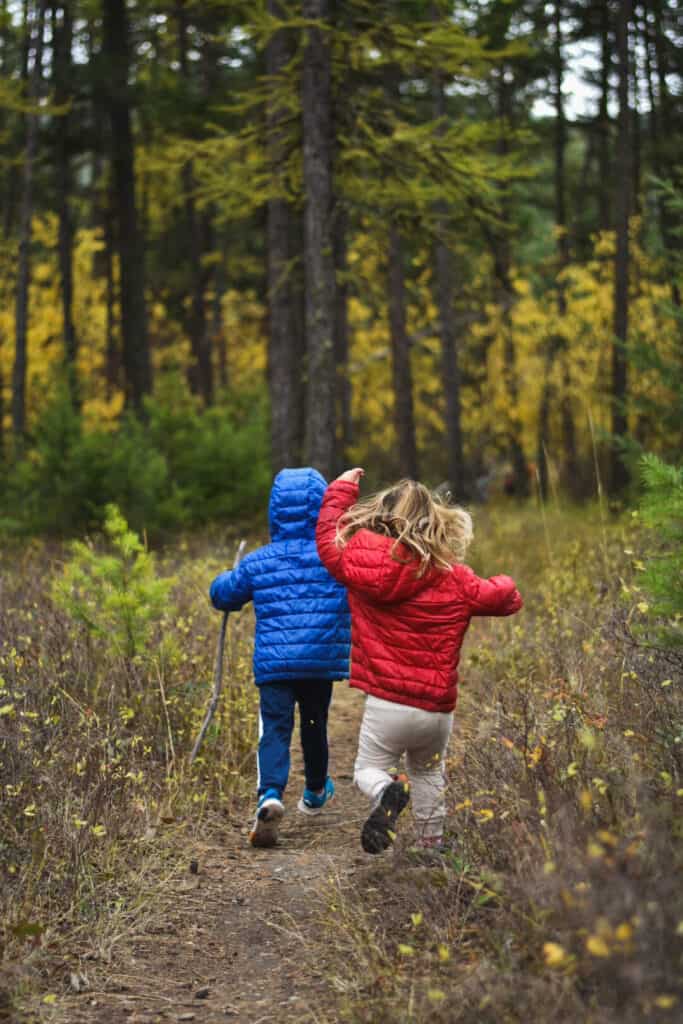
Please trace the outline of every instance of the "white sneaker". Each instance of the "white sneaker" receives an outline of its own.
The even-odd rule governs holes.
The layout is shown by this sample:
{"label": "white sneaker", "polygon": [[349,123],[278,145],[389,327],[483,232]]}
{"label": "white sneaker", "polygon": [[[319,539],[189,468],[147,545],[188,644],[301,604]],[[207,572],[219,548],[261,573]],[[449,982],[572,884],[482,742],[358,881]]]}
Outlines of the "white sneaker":
{"label": "white sneaker", "polygon": [[249,836],[249,840],[252,846],[262,848],[273,847],[277,842],[278,832],[280,823],[284,815],[284,806],[276,789],[269,789],[261,797],[258,802],[257,811],[254,826]]}

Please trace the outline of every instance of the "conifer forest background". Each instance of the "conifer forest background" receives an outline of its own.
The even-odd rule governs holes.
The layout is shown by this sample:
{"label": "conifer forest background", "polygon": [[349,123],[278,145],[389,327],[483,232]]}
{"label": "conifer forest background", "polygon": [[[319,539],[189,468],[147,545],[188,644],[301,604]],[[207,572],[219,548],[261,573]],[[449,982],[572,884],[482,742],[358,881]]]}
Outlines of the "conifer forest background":
{"label": "conifer forest background", "polygon": [[262,506],[272,472],[285,465],[314,464],[329,477],[349,463],[366,464],[372,483],[407,475],[449,485],[458,498],[476,502],[496,494],[563,493],[578,500],[595,493],[596,479],[618,499],[633,482],[635,460],[644,449],[674,461],[681,444],[683,318],[681,314],[683,120],[681,7],[677,1],[508,0],[261,3],[3,0],[0,15],[0,502],[4,529],[65,533],[101,521],[106,503],[115,500],[136,525],[153,529],[248,513]]}

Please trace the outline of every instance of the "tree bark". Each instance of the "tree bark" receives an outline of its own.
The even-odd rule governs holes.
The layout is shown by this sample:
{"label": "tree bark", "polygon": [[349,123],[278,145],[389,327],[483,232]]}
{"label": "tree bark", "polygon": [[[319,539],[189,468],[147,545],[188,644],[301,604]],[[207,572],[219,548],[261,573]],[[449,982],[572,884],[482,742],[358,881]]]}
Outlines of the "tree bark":
{"label": "tree bark", "polygon": [[394,397],[394,415],[398,454],[400,476],[418,479],[418,467],[413,404],[413,387],[409,345],[406,327],[403,244],[398,227],[393,223],[389,230],[388,263],[388,300],[392,363],[392,374]]}
{"label": "tree bark", "polygon": [[[331,57],[324,27],[318,23],[307,28],[307,44],[304,52],[302,83],[303,149],[303,172],[305,196],[304,227],[306,310],[307,396],[305,459],[329,478],[335,471],[335,400],[334,313],[336,288],[331,230],[333,206],[331,97]],[[327,0],[303,0],[304,18],[320,22],[327,18]]]}
{"label": "tree bark", "polygon": [[[15,327],[15,354],[12,383],[12,424],[17,445],[21,446],[26,427],[27,338],[28,329],[31,243],[34,204],[33,173],[38,141],[38,113],[31,112],[26,115],[26,138],[23,173],[23,187],[21,204]],[[34,25],[31,35],[32,40],[33,62],[29,79],[28,99],[33,107],[38,101],[42,71],[43,45],[46,0],[38,0],[34,10]]]}
{"label": "tree bark", "polygon": [[641,126],[638,94],[639,90],[638,64],[637,57],[638,38],[637,27],[635,23],[635,1],[631,0],[631,8],[634,19],[633,29],[628,38],[630,74],[631,110],[631,127],[632,177],[632,188],[631,209],[634,214],[638,215],[641,211],[642,156]]}
{"label": "tree bark", "polygon": [[[632,183],[631,144],[631,112],[629,108],[629,56],[628,33],[631,10],[631,0],[619,0],[616,15],[616,37],[619,68],[618,91],[619,104],[616,161],[618,168],[615,199],[616,217],[615,289],[614,294],[614,341],[612,347],[612,417],[611,428],[614,438],[624,438],[628,431],[627,411],[626,407],[628,386],[626,344],[628,332],[629,303],[629,217],[631,210]],[[611,452],[610,479],[612,491],[619,494],[628,483],[630,476],[614,445]]]}
{"label": "tree bark", "polygon": [[[13,232],[20,203],[19,195],[22,181],[22,170],[16,161],[12,161],[7,172],[7,185],[2,218],[4,238],[9,238]],[[22,7],[22,24],[23,28],[21,49],[20,78],[24,90],[28,95],[29,71],[29,52],[31,45],[30,5],[28,0],[23,0]],[[11,143],[18,147],[25,145],[26,133],[26,124],[25,115],[17,118],[18,124],[17,135],[13,129],[11,133]],[[5,36],[4,49],[8,47],[9,33]],[[7,74],[12,73],[7,68]],[[2,73],[6,73],[5,66]],[[7,10],[5,4],[3,11]]]}
{"label": "tree bark", "polygon": [[[571,387],[570,362],[567,341],[562,335],[557,334],[548,339],[546,346],[545,375],[539,412],[537,463],[541,496],[545,500],[548,494],[549,476],[548,454],[550,447],[550,416],[555,397],[550,378],[556,357],[561,354],[562,360],[563,393],[560,400],[560,411],[565,467],[565,478],[571,491],[576,487],[577,476],[575,431],[570,391]],[[566,168],[567,125],[563,98],[564,75],[564,60],[562,50],[563,3],[557,0],[553,12],[554,45],[553,52],[553,65],[555,117],[554,165],[555,218],[557,229],[557,307],[559,320],[563,320],[567,310],[564,284],[560,276],[570,262],[567,204]]]}
{"label": "tree bark", "polygon": [[[197,210],[193,194],[195,189],[193,160],[184,164],[181,173],[188,243],[190,277],[192,282],[190,308],[187,323],[193,361],[188,377],[191,390],[201,396],[206,406],[212,405],[214,388],[211,352],[211,340],[208,329],[206,313],[206,292],[210,276],[203,264],[203,256],[211,247],[213,231],[210,216]],[[178,44],[180,71],[184,82],[189,86],[191,77],[187,57],[188,44],[187,37],[187,14],[185,0],[179,0],[176,10],[178,25]]]}
{"label": "tree bark", "polygon": [[[517,409],[519,389],[511,313],[515,298],[511,275],[511,258],[509,237],[501,233],[493,242],[494,272],[499,285],[503,333],[503,375],[509,406],[507,427],[508,447],[513,479],[512,490],[517,497],[526,497],[529,492],[529,480],[527,462],[521,443],[521,426]],[[498,113],[504,130],[498,150],[504,155],[509,152],[509,142],[504,132],[512,126],[512,104],[511,85],[506,81],[505,74],[502,69],[498,78]],[[508,203],[505,197],[502,201],[502,217],[505,224],[509,224],[511,219]]]}
{"label": "tree bark", "polygon": [[106,89],[111,131],[111,156],[113,195],[116,214],[116,241],[120,264],[120,310],[126,401],[138,414],[143,414],[143,399],[151,391],[152,377],[146,314],[144,243],[135,202],[135,156],[131,120],[131,97],[128,83],[129,71],[129,25],[125,0],[103,0],[102,53],[105,60]]}
{"label": "tree bark", "polygon": [[599,178],[598,185],[600,230],[609,230],[611,226],[611,185],[609,96],[610,90],[609,81],[612,57],[610,43],[610,11],[608,2],[603,2],[600,7],[601,14],[600,37],[601,41],[600,94],[598,121],[598,160]]}
{"label": "tree bark", "polygon": [[[444,203],[439,203],[437,207],[439,236],[434,248],[435,282],[441,344],[441,363],[445,405],[445,415],[448,483],[453,493],[463,500],[469,495],[465,475],[461,419],[461,386],[457,334],[454,315],[455,271],[453,254],[443,238],[447,225],[448,211]],[[439,122],[438,130],[443,133],[445,129],[446,105],[443,74],[436,69],[433,82],[433,98],[434,116]],[[432,19],[437,22],[442,19],[437,4],[432,4]]]}
{"label": "tree bark", "polygon": [[[73,405],[77,408],[80,403],[80,392],[77,363],[78,343],[73,317],[73,245],[74,231],[71,208],[72,179],[70,153],[70,137],[71,119],[68,111],[56,120],[56,170],[58,217],[59,221],[58,244],[63,323],[64,360],[69,391]],[[71,98],[71,57],[73,30],[72,14],[69,2],[52,5],[53,57],[55,93],[55,103],[60,106],[68,104]],[[56,12],[62,7],[61,24]]]}
{"label": "tree bark", "polygon": [[105,197],[105,203],[103,211],[104,221],[104,251],[106,290],[106,325],[105,348],[105,367],[106,395],[109,400],[121,384],[121,354],[117,336],[115,312],[116,294],[116,287],[114,273],[114,225],[110,197]]}
{"label": "tree bark", "polygon": [[336,371],[336,408],[337,418],[340,428],[339,437],[338,468],[341,473],[348,463],[348,454],[352,440],[351,400],[352,396],[349,367],[348,281],[346,276],[348,272],[347,247],[348,217],[345,209],[338,202],[334,220],[334,254],[336,286],[334,333],[334,344]]}
{"label": "tree bark", "polygon": [[[293,278],[293,258],[295,254],[294,219],[289,203],[283,194],[277,194],[267,202],[267,262],[269,333],[268,370],[271,412],[271,462],[273,473],[298,463],[301,457],[299,432],[297,428],[301,415],[300,382],[303,376],[303,369],[296,357],[298,349],[295,333]],[[276,186],[276,192],[281,192],[279,177],[284,159],[284,139],[286,112],[279,101],[277,86],[271,85],[266,111],[268,152],[271,176]],[[281,72],[291,57],[289,41],[285,29],[281,28],[269,38],[266,50],[266,71],[272,83]],[[284,13],[278,0],[268,0],[268,13],[280,19]]]}
{"label": "tree bark", "polygon": [[220,262],[216,265],[213,282],[213,292],[211,322],[211,348],[217,352],[217,369],[218,385],[223,391],[227,390],[229,383],[229,373],[227,343],[223,313],[223,299],[226,289],[226,276],[224,242],[219,235],[216,243],[220,254]]}
{"label": "tree bark", "polygon": [[[660,180],[666,176],[664,150],[664,134],[670,132],[669,95],[666,79],[665,52],[662,38],[661,15],[659,0],[645,0],[642,4],[642,28],[649,111],[648,122],[654,174]],[[681,307],[681,297],[677,279],[675,254],[681,243],[673,230],[662,195],[657,195],[657,209],[660,232],[667,258],[672,300],[676,306]],[[654,15],[651,27],[649,16],[650,12]],[[655,75],[658,83],[657,91],[654,84]]]}

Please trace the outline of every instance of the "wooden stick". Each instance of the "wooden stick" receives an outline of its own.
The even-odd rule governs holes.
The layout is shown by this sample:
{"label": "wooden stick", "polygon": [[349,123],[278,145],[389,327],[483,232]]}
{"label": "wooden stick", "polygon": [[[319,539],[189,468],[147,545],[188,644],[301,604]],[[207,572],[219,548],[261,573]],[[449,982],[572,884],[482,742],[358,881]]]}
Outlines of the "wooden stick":
{"label": "wooden stick", "polygon": [[[223,666],[226,632],[229,612],[224,612],[218,638],[214,674],[213,693],[204,720],[190,756],[190,765],[194,762],[216,710],[220,697],[222,686]],[[246,544],[246,540],[242,539],[238,546],[233,565],[233,570],[237,568],[242,558]]]}

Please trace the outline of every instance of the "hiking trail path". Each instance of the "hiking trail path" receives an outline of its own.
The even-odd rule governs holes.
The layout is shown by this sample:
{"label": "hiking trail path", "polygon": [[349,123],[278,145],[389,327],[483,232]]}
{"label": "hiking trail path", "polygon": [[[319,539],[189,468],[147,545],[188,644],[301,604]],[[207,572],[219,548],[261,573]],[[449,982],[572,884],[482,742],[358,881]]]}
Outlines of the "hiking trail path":
{"label": "hiking trail path", "polygon": [[[322,943],[312,959],[310,948],[325,909],[325,886],[336,878],[344,889],[376,859],[363,854],[358,838],[368,805],[352,784],[353,763],[364,695],[340,682],[335,687],[329,722],[330,774],[336,783],[336,797],[319,817],[307,817],[295,809],[304,782],[297,724],[292,743],[292,766],[279,842],[272,850],[251,849],[246,835],[252,821],[253,805],[244,820],[229,820],[221,839],[187,840],[179,871],[129,937],[117,943],[107,968],[82,956],[70,969],[85,979],[83,991],[61,996],[49,1019],[60,1024],[191,1024],[270,1024],[274,1022],[333,1022],[336,1018],[326,963],[336,952]],[[191,861],[196,861],[197,874],[191,873]]]}

